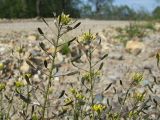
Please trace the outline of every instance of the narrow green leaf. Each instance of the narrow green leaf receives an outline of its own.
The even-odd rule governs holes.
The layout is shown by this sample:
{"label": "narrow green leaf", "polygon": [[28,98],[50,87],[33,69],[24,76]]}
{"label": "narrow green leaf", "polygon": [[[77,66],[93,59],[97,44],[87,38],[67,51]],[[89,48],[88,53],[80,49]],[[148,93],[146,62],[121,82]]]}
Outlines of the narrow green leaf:
{"label": "narrow green leaf", "polygon": [[151,85],[147,85],[147,86],[152,93],[153,93],[153,91],[151,87],[149,86]]}
{"label": "narrow green leaf", "polygon": [[73,39],[68,41],[68,46],[70,46],[70,45],[76,38],[75,36]]}
{"label": "narrow green leaf", "polygon": [[73,28],[74,29],[78,27],[81,23],[81,22],[77,23]]}
{"label": "narrow green leaf", "polygon": [[48,66],[48,64],[46,60],[44,60],[44,65],[46,69]]}
{"label": "narrow green leaf", "polygon": [[72,104],[74,102],[72,101],[71,101],[67,103],[63,106],[67,106]]}
{"label": "narrow green leaf", "polygon": [[49,27],[49,25],[44,18],[42,18],[43,22]]}
{"label": "narrow green leaf", "polygon": [[41,49],[45,51],[45,44],[42,42],[40,42],[39,45],[41,48]]}
{"label": "narrow green leaf", "polygon": [[71,62],[75,62],[81,58],[81,55],[80,55],[76,57],[74,57],[71,61]]}
{"label": "narrow green leaf", "polygon": [[9,102],[10,100],[10,99],[6,94],[5,97]]}
{"label": "narrow green leaf", "polygon": [[101,59],[100,57],[101,60],[105,59],[108,55],[109,54],[105,54]]}
{"label": "narrow green leaf", "polygon": [[100,65],[98,70],[101,70],[103,67],[104,63],[102,62]]}
{"label": "narrow green leaf", "polygon": [[158,104],[158,103],[154,98],[153,101],[155,103],[156,109]]}
{"label": "narrow green leaf", "polygon": [[42,32],[41,28],[38,28],[38,32],[42,35],[44,35],[43,30]]}
{"label": "narrow green leaf", "polygon": [[159,67],[160,57],[158,53],[156,55],[157,63],[158,68]]}
{"label": "narrow green leaf", "polygon": [[26,81],[28,85],[31,85],[28,75],[26,75],[24,76]]}
{"label": "narrow green leaf", "polygon": [[28,60],[26,60],[26,63],[31,67],[35,69],[37,68],[35,67],[34,66],[29,60]]}
{"label": "narrow green leaf", "polygon": [[59,19],[58,23],[60,26],[61,21],[61,17],[63,16],[59,15]]}
{"label": "narrow green leaf", "polygon": [[65,92],[65,90],[62,90],[62,91],[59,97],[57,98],[60,98],[64,96]]}
{"label": "narrow green leaf", "polygon": [[112,83],[111,83],[106,87],[105,91],[107,91],[112,85]]}
{"label": "narrow green leaf", "polygon": [[120,85],[123,86],[122,80],[120,80]]}
{"label": "narrow green leaf", "polygon": [[60,116],[64,115],[67,111],[66,109],[64,110],[60,113],[57,115]]}
{"label": "narrow green leaf", "polygon": [[30,103],[32,101],[21,94],[20,95],[20,99],[21,99],[26,103]]}

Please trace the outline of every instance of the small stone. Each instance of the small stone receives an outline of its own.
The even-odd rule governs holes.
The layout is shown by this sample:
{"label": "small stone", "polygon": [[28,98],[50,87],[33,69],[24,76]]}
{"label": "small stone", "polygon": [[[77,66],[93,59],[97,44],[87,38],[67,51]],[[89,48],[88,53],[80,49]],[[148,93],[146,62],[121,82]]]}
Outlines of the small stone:
{"label": "small stone", "polygon": [[140,54],[141,52],[144,48],[145,47],[143,43],[142,42],[136,41],[130,40],[132,41],[128,41],[126,45],[126,51],[128,51],[128,52],[133,54],[136,55]]}
{"label": "small stone", "polygon": [[103,97],[105,97],[101,94],[96,94],[95,96],[94,103],[101,103],[103,101]]}
{"label": "small stone", "polygon": [[34,41],[38,39],[37,35],[30,35],[29,37],[28,35],[28,40]]}
{"label": "small stone", "polygon": [[25,62],[23,62],[22,67],[21,65],[20,70],[24,73],[25,73],[29,72],[30,68],[30,66]]}
{"label": "small stone", "polygon": [[150,84],[150,81],[148,80],[143,80],[139,83],[143,86],[146,86]]}

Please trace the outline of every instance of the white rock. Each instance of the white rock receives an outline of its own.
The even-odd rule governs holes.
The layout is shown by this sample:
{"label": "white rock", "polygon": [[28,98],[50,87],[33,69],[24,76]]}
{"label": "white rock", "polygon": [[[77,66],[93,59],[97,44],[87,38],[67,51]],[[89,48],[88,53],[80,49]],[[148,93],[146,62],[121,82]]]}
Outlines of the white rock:
{"label": "white rock", "polygon": [[37,40],[37,36],[35,35],[30,35],[29,37],[28,35],[28,40],[34,41]]}
{"label": "white rock", "polygon": [[145,46],[143,42],[136,41],[130,40],[132,41],[128,41],[126,45],[126,50],[131,53],[135,55],[138,55],[143,49],[144,51]]}
{"label": "white rock", "polygon": [[21,65],[20,70],[24,73],[25,73],[29,72],[30,68],[30,66],[25,62],[23,62],[22,67]]}

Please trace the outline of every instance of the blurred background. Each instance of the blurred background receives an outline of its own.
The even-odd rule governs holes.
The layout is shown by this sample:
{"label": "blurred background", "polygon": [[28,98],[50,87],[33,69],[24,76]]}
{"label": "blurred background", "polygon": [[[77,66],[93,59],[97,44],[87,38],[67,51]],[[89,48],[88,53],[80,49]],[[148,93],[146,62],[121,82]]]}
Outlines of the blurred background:
{"label": "blurred background", "polygon": [[62,10],[63,11],[67,14],[71,14],[71,17],[78,18],[102,19],[111,20],[141,20],[156,19],[160,19],[160,0],[0,0],[0,18],[6,18],[10,19],[11,18],[27,18],[52,17],[54,12],[58,14],[60,14]]}

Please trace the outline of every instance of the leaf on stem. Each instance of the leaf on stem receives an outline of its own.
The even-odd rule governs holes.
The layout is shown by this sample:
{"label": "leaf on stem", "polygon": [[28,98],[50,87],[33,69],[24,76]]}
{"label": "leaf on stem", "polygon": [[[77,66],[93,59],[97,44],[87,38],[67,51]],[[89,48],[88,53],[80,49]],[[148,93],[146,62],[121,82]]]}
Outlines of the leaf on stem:
{"label": "leaf on stem", "polygon": [[26,63],[31,67],[35,69],[37,68],[28,60],[26,60]]}
{"label": "leaf on stem", "polygon": [[67,106],[72,104],[74,102],[72,101],[71,101],[67,103],[63,106]]}
{"label": "leaf on stem", "polygon": [[44,18],[42,18],[43,22],[49,27],[49,25]]}
{"label": "leaf on stem", "polygon": [[58,19],[59,17],[58,21],[59,19],[58,24],[60,25],[62,17],[62,13],[61,15],[59,15]]}
{"label": "leaf on stem", "polygon": [[46,60],[44,60],[44,65],[46,69],[48,66],[48,64]]}
{"label": "leaf on stem", "polygon": [[45,44],[42,42],[40,42],[39,45],[41,48],[41,49],[45,51]]}
{"label": "leaf on stem", "polygon": [[81,23],[81,22],[77,23],[73,28],[74,29],[78,27]]}
{"label": "leaf on stem", "polygon": [[120,80],[120,85],[123,86],[122,80]]}
{"label": "leaf on stem", "polygon": [[60,116],[64,115],[67,111],[66,109],[64,110],[60,113],[57,115]]}
{"label": "leaf on stem", "polygon": [[156,54],[157,64],[158,68],[159,66],[160,57],[158,53]]}
{"label": "leaf on stem", "polygon": [[43,30],[42,32],[41,28],[38,28],[38,32],[42,35],[44,35]]}
{"label": "leaf on stem", "polygon": [[102,62],[100,65],[98,70],[101,70],[103,67],[104,63]]}
{"label": "leaf on stem", "polygon": [[105,54],[104,56],[100,58],[101,60],[105,59],[108,55],[109,54]]}
{"label": "leaf on stem", "polygon": [[70,45],[76,38],[75,36],[73,39],[68,41],[68,46],[70,46]]}
{"label": "leaf on stem", "polygon": [[30,103],[32,101],[21,94],[20,95],[20,99],[21,99],[26,103]]}
{"label": "leaf on stem", "polygon": [[111,83],[106,87],[105,91],[107,91],[112,85],[112,83]]}
{"label": "leaf on stem", "polygon": [[158,104],[158,103],[154,98],[153,101],[155,103],[156,109]]}
{"label": "leaf on stem", "polygon": [[28,75],[26,75],[24,76],[26,81],[28,85],[31,85]]}
{"label": "leaf on stem", "polygon": [[64,96],[65,92],[65,90],[62,90],[62,91],[59,97],[57,98],[60,98]]}

